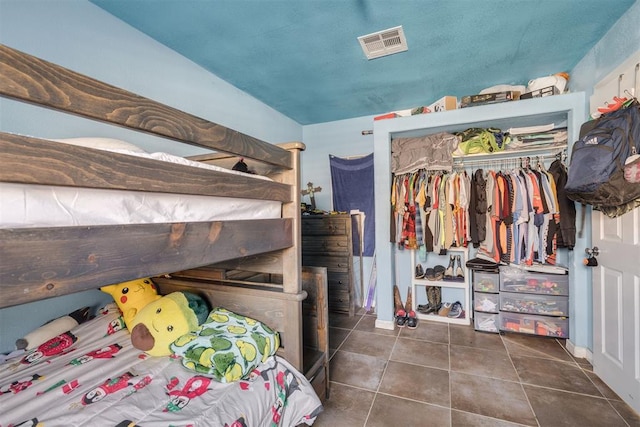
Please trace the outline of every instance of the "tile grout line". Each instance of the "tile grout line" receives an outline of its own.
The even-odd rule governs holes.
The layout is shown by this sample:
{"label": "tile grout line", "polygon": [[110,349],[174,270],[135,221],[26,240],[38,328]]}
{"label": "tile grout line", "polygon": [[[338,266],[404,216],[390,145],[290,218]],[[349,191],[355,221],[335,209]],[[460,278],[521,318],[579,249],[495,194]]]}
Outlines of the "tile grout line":
{"label": "tile grout line", "polygon": [[[380,389],[388,368],[390,360],[391,360],[391,356],[397,345],[401,332],[401,330],[399,330],[395,337],[394,343],[388,357],[385,361],[385,366],[383,371],[379,382],[374,393],[374,397],[366,417],[364,427],[366,427],[367,424],[377,398],[380,393]],[[394,331],[395,329],[395,323],[394,325]]]}
{"label": "tile grout line", "polygon": [[511,353],[508,346],[506,344],[505,339],[503,334],[499,334],[502,343],[507,353],[507,356],[515,372],[518,379],[519,384],[523,394],[532,413],[538,426],[540,427],[540,422],[536,413],[526,392],[524,388],[524,383],[523,385],[522,379],[513,361]]}
{"label": "tile grout line", "polygon": [[451,325],[447,323],[448,341],[447,345],[448,349],[448,364],[449,392],[449,421],[450,425],[453,425],[453,415],[452,417],[453,411],[452,392],[453,386],[452,382],[451,350]]}
{"label": "tile grout line", "polygon": [[341,329],[349,331],[342,341],[335,350],[333,354],[330,359],[332,359],[335,355],[341,348],[355,329],[356,329],[357,325],[361,322],[364,317],[363,313],[361,316],[360,314],[360,319],[353,325],[354,326],[349,328],[334,326],[329,326],[337,329]]}
{"label": "tile grout line", "polygon": [[[577,364],[579,369],[583,372],[588,379],[594,386],[606,401],[616,414],[629,426],[629,424],[625,418],[618,410],[613,404],[612,401],[616,399],[611,399],[605,395],[605,394],[598,386],[593,380],[591,376],[586,373],[584,368],[577,363],[577,360],[576,363]],[[617,400],[620,401],[622,400]]]}

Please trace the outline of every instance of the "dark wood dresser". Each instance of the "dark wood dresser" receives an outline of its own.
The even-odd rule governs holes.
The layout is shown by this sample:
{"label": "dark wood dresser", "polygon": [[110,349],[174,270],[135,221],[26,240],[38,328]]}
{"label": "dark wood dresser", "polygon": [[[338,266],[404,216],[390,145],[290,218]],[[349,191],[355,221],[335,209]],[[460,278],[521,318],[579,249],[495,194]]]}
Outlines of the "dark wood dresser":
{"label": "dark wood dresser", "polygon": [[330,312],[344,313],[353,316],[355,311],[353,247],[352,236],[352,216],[348,214],[332,214],[328,215],[302,215],[302,266],[326,267],[328,275],[328,307]]}

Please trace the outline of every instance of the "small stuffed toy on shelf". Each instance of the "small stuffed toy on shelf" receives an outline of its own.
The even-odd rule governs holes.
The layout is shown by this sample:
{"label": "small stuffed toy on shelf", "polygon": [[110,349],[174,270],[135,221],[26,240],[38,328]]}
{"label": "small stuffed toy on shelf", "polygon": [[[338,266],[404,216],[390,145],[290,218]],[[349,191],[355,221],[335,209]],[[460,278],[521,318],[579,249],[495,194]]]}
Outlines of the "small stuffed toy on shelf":
{"label": "small stuffed toy on shelf", "polygon": [[173,354],[169,345],[181,336],[197,329],[208,318],[209,308],[204,299],[197,295],[187,292],[173,292],[155,300],[144,307],[137,313],[129,327],[131,334],[131,340],[134,347],[152,356],[164,356]]}
{"label": "small stuffed toy on shelf", "polygon": [[21,350],[30,350],[37,347],[51,339],[72,329],[82,323],[90,319],[90,307],[83,307],[69,314],[52,320],[21,338],[16,341],[16,349]]}
{"label": "small stuffed toy on shelf", "polygon": [[101,287],[100,290],[112,296],[122,313],[127,328],[131,331],[131,323],[138,312],[145,306],[161,297],[158,293],[155,285],[150,278],[141,278],[134,280],[125,282]]}

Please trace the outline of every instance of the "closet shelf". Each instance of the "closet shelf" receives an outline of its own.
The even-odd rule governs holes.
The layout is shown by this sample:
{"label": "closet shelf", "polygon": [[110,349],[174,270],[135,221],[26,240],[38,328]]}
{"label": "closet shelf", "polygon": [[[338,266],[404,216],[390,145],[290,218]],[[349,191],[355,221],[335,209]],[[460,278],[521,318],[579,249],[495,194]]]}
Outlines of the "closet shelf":
{"label": "closet shelf", "polygon": [[425,279],[421,279],[413,278],[415,285],[428,286],[437,286],[442,287],[453,288],[468,289],[468,284],[464,281],[456,281],[440,280],[434,281]]}
{"label": "closet shelf", "polygon": [[565,152],[568,146],[566,143],[564,143],[525,149],[509,150],[499,151],[501,152],[462,155],[453,155],[454,163],[460,164],[469,162],[497,160],[518,158],[537,153],[547,155],[556,155]]}

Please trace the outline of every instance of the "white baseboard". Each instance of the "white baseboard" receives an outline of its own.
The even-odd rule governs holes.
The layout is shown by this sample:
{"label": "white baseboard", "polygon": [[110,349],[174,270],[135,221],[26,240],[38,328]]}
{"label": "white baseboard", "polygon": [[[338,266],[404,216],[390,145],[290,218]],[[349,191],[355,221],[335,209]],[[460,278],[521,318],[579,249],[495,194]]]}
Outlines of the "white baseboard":
{"label": "white baseboard", "polygon": [[376,319],[375,323],[375,327],[380,329],[393,330],[395,329],[395,322],[393,321],[386,321],[378,319]]}
{"label": "white baseboard", "polygon": [[569,340],[566,340],[566,346],[567,350],[574,356],[578,358],[582,358],[587,359],[592,364],[593,356],[592,351],[585,347],[577,346]]}

